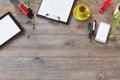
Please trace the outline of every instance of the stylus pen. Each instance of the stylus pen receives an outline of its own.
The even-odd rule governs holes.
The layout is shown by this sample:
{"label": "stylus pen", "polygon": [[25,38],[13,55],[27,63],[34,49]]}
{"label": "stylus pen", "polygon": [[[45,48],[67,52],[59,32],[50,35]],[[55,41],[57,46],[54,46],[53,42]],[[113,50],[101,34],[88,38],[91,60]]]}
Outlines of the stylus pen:
{"label": "stylus pen", "polygon": [[99,11],[99,12],[103,12],[111,2],[113,0],[106,0],[106,1],[101,7]]}

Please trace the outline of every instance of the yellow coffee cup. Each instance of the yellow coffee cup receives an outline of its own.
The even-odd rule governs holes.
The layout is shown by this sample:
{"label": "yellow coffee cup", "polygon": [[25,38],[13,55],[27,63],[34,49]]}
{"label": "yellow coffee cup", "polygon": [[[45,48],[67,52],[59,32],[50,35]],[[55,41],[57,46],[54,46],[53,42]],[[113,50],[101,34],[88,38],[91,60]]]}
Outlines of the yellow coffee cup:
{"label": "yellow coffee cup", "polygon": [[87,5],[83,4],[80,4],[78,5],[74,8],[73,13],[74,17],[79,20],[87,20],[90,16],[90,10]]}

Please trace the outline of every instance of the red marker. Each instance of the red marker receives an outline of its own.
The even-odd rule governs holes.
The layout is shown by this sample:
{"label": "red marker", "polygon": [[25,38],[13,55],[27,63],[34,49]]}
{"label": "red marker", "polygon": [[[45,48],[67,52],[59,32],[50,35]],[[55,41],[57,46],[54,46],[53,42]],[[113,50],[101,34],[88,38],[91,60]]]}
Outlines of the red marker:
{"label": "red marker", "polygon": [[26,15],[30,18],[34,17],[33,16],[31,13],[30,11],[29,13],[29,11],[22,3],[18,1],[17,4],[17,5],[24,14]]}
{"label": "red marker", "polygon": [[29,7],[29,6],[25,4],[25,3],[18,0],[9,0],[12,4],[18,7],[28,18],[32,19],[34,16],[33,10],[30,8]]}
{"label": "red marker", "polygon": [[27,15],[28,14],[28,10],[19,2],[18,1],[17,5],[24,14]]}
{"label": "red marker", "polygon": [[113,0],[106,0],[106,1],[101,7],[99,11],[99,12],[103,12],[108,6],[111,2]]}

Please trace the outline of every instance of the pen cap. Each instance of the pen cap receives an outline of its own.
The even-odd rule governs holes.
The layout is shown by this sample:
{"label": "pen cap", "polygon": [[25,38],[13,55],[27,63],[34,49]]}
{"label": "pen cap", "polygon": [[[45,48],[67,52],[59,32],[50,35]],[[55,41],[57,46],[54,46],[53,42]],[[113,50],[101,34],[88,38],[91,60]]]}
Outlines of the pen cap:
{"label": "pen cap", "polygon": [[94,20],[93,23],[93,30],[95,30],[96,22],[96,20]]}

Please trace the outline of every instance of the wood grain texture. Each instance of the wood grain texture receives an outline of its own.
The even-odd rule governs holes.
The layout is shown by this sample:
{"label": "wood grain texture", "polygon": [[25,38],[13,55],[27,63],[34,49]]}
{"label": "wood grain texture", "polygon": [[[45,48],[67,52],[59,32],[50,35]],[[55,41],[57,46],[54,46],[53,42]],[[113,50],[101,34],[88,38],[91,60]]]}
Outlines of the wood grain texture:
{"label": "wood grain texture", "polygon": [[[98,11],[101,5],[102,3],[103,5],[104,0],[75,0],[75,4],[74,6],[78,4],[83,3],[87,4],[90,8],[91,12],[92,13],[90,18],[86,21],[78,21],[74,18],[72,14],[68,25],[57,22],[40,17],[35,17],[36,27],[35,31],[32,29],[32,25],[26,25],[25,22],[27,21],[27,17],[24,15],[9,2],[9,0],[0,0],[0,15],[2,15],[9,11],[11,11],[16,18],[18,20],[25,30],[25,33],[17,38],[11,41],[4,47],[0,49],[0,80],[120,80],[120,28],[120,24],[119,24],[117,29],[115,32],[117,39],[117,41],[113,42],[109,40],[107,44],[103,44],[99,43],[94,40],[90,44],[88,37],[87,31],[87,27],[88,23],[93,21],[94,19],[97,20],[97,25],[98,25],[100,21],[104,21],[111,24],[111,26],[114,20],[112,17],[113,12],[117,5],[120,1],[118,0],[113,0],[110,6],[106,10],[102,15]],[[35,14],[37,13],[37,10],[41,1],[42,0],[24,0],[33,9]],[[30,35],[29,39],[28,40],[27,36]]]}

